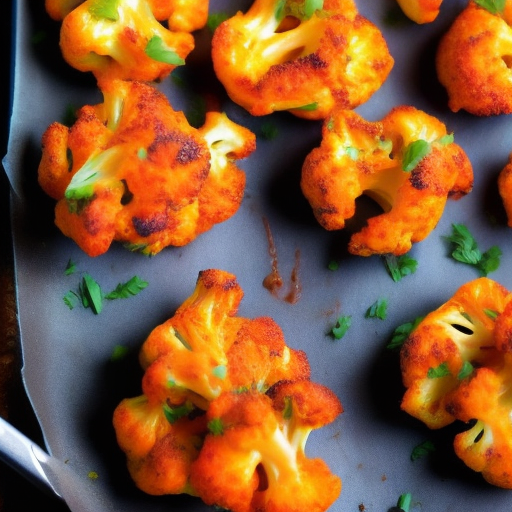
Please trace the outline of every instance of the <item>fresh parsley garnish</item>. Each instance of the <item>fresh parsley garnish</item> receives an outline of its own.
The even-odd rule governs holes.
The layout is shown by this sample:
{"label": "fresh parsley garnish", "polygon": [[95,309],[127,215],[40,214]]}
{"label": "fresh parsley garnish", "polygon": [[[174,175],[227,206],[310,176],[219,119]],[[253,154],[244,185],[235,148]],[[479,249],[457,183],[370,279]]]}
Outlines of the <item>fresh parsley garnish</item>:
{"label": "fresh parsley garnish", "polygon": [[188,415],[192,411],[194,407],[191,402],[188,401],[183,404],[175,406],[172,406],[168,404],[164,404],[163,409],[164,414],[169,423],[173,424],[181,418]]}
{"label": "fresh parsley garnish", "polygon": [[410,172],[418,165],[420,161],[430,153],[431,149],[431,144],[423,139],[419,139],[414,141],[407,145],[404,151],[402,162],[402,170],[406,172]]}
{"label": "fresh parsley garnish", "polygon": [[506,0],[475,0],[476,4],[493,14],[498,14],[503,13],[505,8]]}
{"label": "fresh parsley garnish", "polygon": [[386,348],[393,350],[401,347],[406,340],[409,336],[416,328],[423,319],[424,317],[420,316],[410,322],[407,322],[396,327]]}
{"label": "fresh parsley garnish", "polygon": [[277,126],[273,123],[269,121],[267,121],[262,124],[260,128],[260,133],[262,138],[266,140],[272,140],[276,138],[279,132]]}
{"label": "fresh parsley garnish", "polygon": [[462,380],[471,375],[474,370],[474,368],[472,364],[468,361],[464,361],[464,362],[457,376],[458,380]]}
{"label": "fresh parsley garnish", "polygon": [[77,269],[75,262],[74,262],[70,259],[69,259],[65,269],[65,275],[71,275],[75,273]]}
{"label": "fresh parsley garnish", "polygon": [[219,418],[214,418],[208,422],[207,426],[209,431],[214,435],[222,435],[224,432],[224,427],[221,419]]}
{"label": "fresh parsley garnish", "polygon": [[318,104],[317,102],[313,102],[313,103],[308,104],[293,108],[296,110],[312,111],[317,110],[318,106]]}
{"label": "fresh parsley garnish", "polygon": [[388,254],[384,256],[384,262],[387,271],[393,280],[393,281],[398,282],[404,277],[412,274],[416,272],[418,264],[417,260],[411,257],[406,254],[400,256],[396,256],[392,254]]}
{"label": "fresh parsley garnish", "polygon": [[350,327],[352,319],[348,314],[347,316],[340,316],[337,320],[335,325],[331,328],[331,333],[336,340],[341,339],[346,333]]}
{"label": "fresh parsley garnish", "polygon": [[387,309],[388,303],[387,299],[380,298],[372,304],[367,310],[365,314],[365,318],[378,318],[382,320],[386,319],[387,313]]}
{"label": "fresh parsley garnish", "polygon": [[96,17],[106,19],[112,21],[118,21],[119,17],[118,6],[119,0],[95,0],[90,3],[89,10],[90,14]]}
{"label": "fresh parsley garnish", "polygon": [[208,15],[207,22],[207,27],[210,31],[213,34],[219,25],[223,22],[229,18],[229,14],[223,12],[220,12],[216,13],[212,13]]}
{"label": "fresh parsley garnish", "polygon": [[430,453],[435,451],[435,446],[433,442],[429,440],[426,440],[413,448],[410,458],[413,461],[417,460],[429,454]]}
{"label": "fresh parsley garnish", "polygon": [[484,309],[484,313],[491,319],[495,321],[499,314],[497,311],[489,309]]}
{"label": "fresh parsley garnish", "polygon": [[438,366],[434,368],[432,367],[428,369],[427,376],[430,379],[435,379],[440,378],[451,375],[447,362],[443,362]]}
{"label": "fresh parsley garnish", "polygon": [[498,269],[501,261],[502,250],[497,246],[493,246],[484,253],[481,252],[476,241],[466,226],[462,224],[452,224],[452,235],[444,237],[455,246],[451,255],[455,260],[475,267],[479,272],[481,276],[486,276],[490,273]]}
{"label": "fresh parsley garnish", "polygon": [[409,512],[412,500],[412,496],[411,493],[403,493],[399,498],[397,502],[397,507],[404,512]]}
{"label": "fresh parsley garnish", "polygon": [[119,283],[116,288],[112,291],[105,295],[105,299],[112,300],[123,298],[127,298],[131,296],[135,296],[147,287],[148,283],[137,276],[134,276],[128,281],[124,283]]}
{"label": "fresh parsley garnish", "polygon": [[145,49],[145,52],[147,56],[156,61],[165,63],[171,65],[175,65],[177,66],[185,64],[185,60],[178,55],[175,51],[167,46],[164,42],[161,37],[157,36],[153,36],[148,42]]}
{"label": "fresh parsley garnish", "polygon": [[79,294],[82,301],[82,305],[86,308],[91,308],[94,313],[97,314],[101,313],[103,306],[103,297],[100,285],[98,283],[94,278],[87,273],[85,273],[79,286]]}

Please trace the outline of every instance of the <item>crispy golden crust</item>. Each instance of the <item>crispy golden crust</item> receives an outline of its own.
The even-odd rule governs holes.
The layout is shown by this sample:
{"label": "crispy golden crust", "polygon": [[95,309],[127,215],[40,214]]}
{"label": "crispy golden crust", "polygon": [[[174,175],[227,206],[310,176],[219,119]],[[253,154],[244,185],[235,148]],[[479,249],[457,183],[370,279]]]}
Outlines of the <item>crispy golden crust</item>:
{"label": "crispy golden crust", "polygon": [[442,2],[442,0],[397,0],[398,3],[405,15],[418,24],[430,23],[436,19],[439,13]]}
{"label": "crispy golden crust", "polygon": [[[466,423],[473,423],[467,430],[455,436],[454,447],[456,454],[472,469],[479,472],[491,484],[506,488],[512,488],[512,426],[510,422],[512,371],[512,294],[500,284],[488,278],[480,278],[462,285],[447,302],[427,315],[410,335],[402,347],[400,357],[403,382],[406,389],[401,405],[403,410],[422,421],[430,428],[435,429],[443,427],[457,420]],[[430,373],[442,367],[448,371],[441,376]]]}
{"label": "crispy golden crust", "polygon": [[[280,27],[274,16],[275,0],[257,0],[246,14],[240,12],[219,26],[215,32],[212,43],[212,56],[215,72],[233,101],[241,105],[253,115],[260,116],[279,110],[288,110],[299,117],[310,119],[324,119],[333,107],[353,108],[367,100],[385,81],[393,65],[393,61],[383,37],[377,27],[358,13],[352,0],[333,0],[324,3],[324,14],[305,19],[289,16]],[[290,23],[284,30],[284,23]]]}
{"label": "crispy golden crust", "polygon": [[486,116],[512,113],[512,72],[509,67],[510,49],[512,42],[512,29],[506,20],[510,18],[509,14],[512,7],[512,2],[508,1],[504,16],[495,15],[471,1],[455,20],[447,32],[442,38],[438,47],[436,59],[436,67],[439,80],[448,93],[448,106],[454,113],[462,109],[475,115]]}
{"label": "crispy golden crust", "polygon": [[[248,156],[255,148],[255,136],[248,130],[233,123],[222,114],[209,113],[204,127],[199,131],[190,126],[182,112],[174,111],[165,96],[149,85],[138,82],[113,81],[103,84],[104,103],[94,106],[86,106],[79,111],[76,123],[69,129],[57,123],[52,124],[43,135],[43,151],[39,171],[39,181],[43,189],[58,202],[56,208],[56,224],[66,236],[71,237],[90,257],[105,253],[114,240],[146,253],[155,254],[170,245],[179,246],[189,243],[200,234],[233,215],[241,204],[245,183],[245,174],[234,164],[234,159]],[[115,162],[98,169],[98,174],[105,173],[106,177],[95,184],[93,195],[86,200],[74,200],[64,196],[72,178],[91,157],[112,149],[120,153]],[[207,140],[211,132],[217,135],[215,148]],[[122,106],[121,115],[117,109],[118,101]],[[222,154],[223,148],[230,154]]]}
{"label": "crispy golden crust", "polygon": [[[354,216],[356,209],[356,199],[364,194],[376,200],[384,210],[382,214],[369,218],[366,226],[351,238],[349,248],[351,253],[363,256],[391,253],[397,255],[405,254],[413,244],[422,240],[434,229],[442,214],[446,201],[450,197],[457,199],[471,191],[473,180],[472,166],[462,148],[452,142],[445,144],[439,142],[447,133],[443,123],[431,116],[412,107],[396,107],[379,122],[368,122],[352,111],[337,111],[325,122],[321,146],[316,148],[306,157],[302,171],[301,184],[302,190],[312,207],[315,216],[324,229],[333,230],[344,228],[346,220]],[[430,152],[409,172],[403,172],[402,165],[404,152],[408,145],[420,139],[427,141],[431,147]]]}
{"label": "crispy golden crust", "polygon": [[156,19],[160,21],[166,20],[169,29],[173,32],[192,32],[203,28],[206,24],[208,18],[209,4],[209,0],[148,0]]}
{"label": "crispy golden crust", "polygon": [[130,474],[139,489],[151,494],[168,494],[187,493],[198,496],[207,504],[228,508],[234,512],[295,511],[308,510],[323,512],[340,494],[341,482],[321,459],[309,459],[304,452],[309,432],[334,421],[344,409],[335,393],[324,386],[311,381],[309,364],[306,355],[287,346],[280,328],[270,317],[244,318],[236,315],[243,293],[234,275],[217,269],[200,271],[194,291],[183,303],[172,317],[152,331],[141,348],[140,361],[144,371],[141,397],[124,399],[114,411],[113,422],[120,449],[125,453]]}
{"label": "crispy golden crust", "polygon": [[117,20],[109,20],[95,16],[90,10],[91,0],[86,0],[68,13],[62,20],[60,36],[60,45],[63,57],[69,65],[83,72],[92,72],[98,81],[117,79],[148,81],[158,81],[164,79],[178,65],[177,61],[169,61],[162,57],[155,58],[147,50],[149,42],[159,40],[158,46],[173,52],[177,58],[185,59],[194,47],[194,37],[187,31],[174,31],[166,28],[155,18],[148,0],[121,1],[117,10],[122,12]]}

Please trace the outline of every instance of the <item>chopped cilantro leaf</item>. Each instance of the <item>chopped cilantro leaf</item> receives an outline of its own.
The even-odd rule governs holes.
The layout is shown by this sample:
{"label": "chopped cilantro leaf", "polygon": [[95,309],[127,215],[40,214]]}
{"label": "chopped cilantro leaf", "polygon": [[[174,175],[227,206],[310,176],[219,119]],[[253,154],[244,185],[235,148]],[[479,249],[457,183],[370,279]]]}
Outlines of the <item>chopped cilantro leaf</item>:
{"label": "chopped cilantro leaf", "polygon": [[318,108],[318,104],[317,102],[313,102],[313,103],[308,104],[297,107],[294,107],[294,109],[299,110],[309,111],[313,111],[317,109]]}
{"label": "chopped cilantro leaf", "polygon": [[447,362],[442,362],[438,367],[432,368],[432,367],[428,369],[427,376],[429,379],[433,379],[440,378],[451,375]]}
{"label": "chopped cilantro leaf", "polygon": [[399,498],[397,502],[397,507],[403,511],[404,512],[409,512],[412,500],[412,496],[411,493],[403,493]]}
{"label": "chopped cilantro leaf", "polygon": [[444,237],[455,246],[451,254],[454,259],[459,262],[474,266],[479,272],[481,276],[486,276],[491,272],[497,270],[500,264],[502,252],[499,247],[493,246],[483,254],[479,249],[476,241],[466,226],[462,224],[452,224],[452,235]]}
{"label": "chopped cilantro leaf", "polygon": [[77,269],[75,262],[74,262],[70,259],[69,259],[65,269],[65,275],[71,275],[75,273]]}
{"label": "chopped cilantro leaf", "polygon": [[97,281],[92,278],[93,277],[86,273],[83,276],[82,281],[80,287],[80,297],[81,297],[83,306],[91,308],[94,313],[97,314],[101,313],[103,305],[103,298],[101,288]]}
{"label": "chopped cilantro leaf", "polygon": [[388,254],[384,256],[384,262],[387,270],[392,279],[396,282],[400,281],[404,277],[410,275],[416,272],[418,264],[417,260],[405,254],[398,257],[392,254]]}
{"label": "chopped cilantro leaf", "polygon": [[435,450],[435,444],[431,441],[427,440],[419,444],[413,448],[410,458],[413,461],[417,460],[427,455]]}
{"label": "chopped cilantro leaf", "polygon": [[112,360],[110,361],[117,361],[124,358],[129,351],[128,347],[127,347],[123,345],[115,345],[113,349],[110,359]]}
{"label": "chopped cilantro leaf", "polygon": [[178,55],[175,51],[167,46],[164,42],[161,37],[157,36],[153,36],[148,42],[145,49],[145,52],[147,56],[156,61],[165,63],[171,65],[177,65],[177,66],[185,64],[185,60]]}
{"label": "chopped cilantro leaf", "polygon": [[106,295],[104,299],[113,300],[121,298],[126,298],[137,295],[141,291],[147,287],[148,283],[137,276],[134,276],[128,281],[124,283],[119,283],[115,289]]}
{"label": "chopped cilantro leaf", "polygon": [[222,420],[219,418],[214,418],[208,422],[207,426],[210,432],[214,435],[222,435],[224,431],[224,426],[223,428]]}
{"label": "chopped cilantro leaf", "polygon": [[462,380],[469,376],[473,372],[474,368],[472,364],[468,361],[464,361],[463,365],[457,376],[458,380]]}
{"label": "chopped cilantro leaf", "polygon": [[269,121],[262,123],[260,130],[261,136],[266,140],[272,140],[276,138],[279,132],[277,126],[273,123]]}
{"label": "chopped cilantro leaf", "polygon": [[402,161],[402,167],[403,171],[407,172],[411,172],[419,164],[421,160],[429,154],[431,150],[431,144],[423,139],[419,139],[410,143],[405,149]]}
{"label": "chopped cilantro leaf", "polygon": [[119,18],[118,6],[119,0],[93,0],[90,4],[88,9],[90,14],[94,16],[112,21],[117,21]]}
{"label": "chopped cilantro leaf", "polygon": [[192,411],[194,407],[191,402],[188,401],[183,404],[175,406],[172,406],[168,404],[164,404],[163,407],[164,414],[169,423],[173,424],[181,418],[188,415]]}
{"label": "chopped cilantro leaf", "polygon": [[74,309],[75,306],[80,299],[79,297],[74,291],[70,290],[64,295],[63,300],[66,305],[70,310]]}
{"label": "chopped cilantro leaf", "polygon": [[207,21],[207,27],[210,31],[213,34],[219,25],[223,22],[229,18],[229,14],[221,12],[217,12],[219,13],[213,13],[209,14]]}
{"label": "chopped cilantro leaf", "polygon": [[337,320],[335,325],[332,327],[331,332],[335,339],[341,339],[346,333],[351,325],[351,320],[352,320],[351,316],[340,316]]}
{"label": "chopped cilantro leaf", "polygon": [[395,328],[390,341],[387,346],[387,348],[392,350],[398,348],[400,348],[408,337],[410,335],[423,319],[421,315],[411,322],[404,323]]}
{"label": "chopped cilantro leaf", "polygon": [[382,320],[386,319],[387,313],[387,309],[388,303],[386,299],[380,298],[370,306],[367,310],[365,314],[365,318],[378,318]]}
{"label": "chopped cilantro leaf", "polygon": [[490,318],[493,320],[494,320],[498,317],[499,313],[497,311],[489,309],[484,309],[484,313]]}
{"label": "chopped cilantro leaf", "polygon": [[476,4],[493,14],[498,14],[503,13],[505,8],[506,0],[475,0]]}
{"label": "chopped cilantro leaf", "polygon": [[334,271],[338,270],[339,266],[339,263],[335,260],[331,260],[328,264],[328,269],[332,271]]}

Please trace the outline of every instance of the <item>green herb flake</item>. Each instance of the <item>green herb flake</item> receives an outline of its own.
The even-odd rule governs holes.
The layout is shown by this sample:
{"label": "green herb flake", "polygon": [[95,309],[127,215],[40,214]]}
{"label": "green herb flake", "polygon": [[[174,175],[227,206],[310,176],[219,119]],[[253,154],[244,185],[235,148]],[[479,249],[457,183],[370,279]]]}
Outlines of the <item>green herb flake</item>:
{"label": "green herb flake", "polygon": [[288,420],[290,420],[292,416],[293,410],[293,403],[291,397],[287,396],[283,398],[285,399],[284,400],[283,419]]}
{"label": "green herb flake", "polygon": [[134,276],[128,281],[124,283],[119,283],[115,289],[106,295],[105,294],[105,299],[112,300],[131,297],[136,295],[148,286],[148,282],[141,279],[137,276]]}
{"label": "green herb flake", "polygon": [[208,422],[207,426],[209,431],[214,435],[222,435],[224,432],[224,427],[221,418],[214,418]]}
{"label": "green herb flake", "polygon": [[163,410],[165,417],[170,424],[173,424],[183,417],[187,416],[193,409],[194,407],[191,402],[188,401],[182,404],[176,406],[172,406],[168,404],[163,404]]}
{"label": "green herb flake", "polygon": [[471,375],[474,370],[474,368],[472,364],[468,361],[464,361],[463,365],[459,372],[457,376],[458,380],[462,380],[466,378]]}
{"label": "green herb flake", "polygon": [[350,327],[352,319],[351,316],[340,316],[337,320],[335,325],[331,328],[331,333],[336,340],[342,339]]}
{"label": "green herb flake", "polygon": [[97,480],[99,477],[98,473],[94,471],[90,471],[88,474],[88,478],[91,480]]}
{"label": "green herb flake", "polygon": [[75,262],[70,259],[69,259],[64,272],[67,276],[71,275],[75,273],[77,269]]}
{"label": "green herb flake", "polygon": [[295,110],[312,111],[313,111],[317,110],[318,106],[318,102],[314,102],[312,103],[301,106],[292,108]]}
{"label": "green herb flake", "polygon": [[327,268],[331,271],[335,271],[339,269],[339,263],[335,260],[331,260],[328,264]]}
{"label": "green herb flake", "polygon": [[286,4],[286,0],[280,0],[276,3],[275,7],[274,14],[275,19],[279,22],[283,20],[286,14],[285,10]]}
{"label": "green herb flake", "polygon": [[413,448],[410,458],[413,461],[420,459],[435,451],[435,446],[432,441],[426,440]]}
{"label": "green herb flake", "polygon": [[93,0],[90,4],[88,9],[90,14],[98,18],[105,19],[111,21],[118,21],[119,17],[118,6],[119,0]]}
{"label": "green herb flake", "polygon": [[115,345],[112,351],[112,353],[110,359],[112,361],[118,361],[122,359],[127,355],[129,351],[128,347],[127,347],[123,345]]}
{"label": "green herb flake", "polygon": [[380,298],[372,304],[367,310],[365,314],[365,318],[377,318],[382,320],[386,320],[385,319],[387,315],[387,311],[388,301],[382,298]]}
{"label": "green herb flake", "polygon": [[147,152],[146,148],[140,147],[137,152],[137,157],[141,160],[146,160],[147,158]]}
{"label": "green herb flake", "polygon": [[475,3],[479,6],[487,10],[492,14],[502,14],[504,11],[506,3],[506,0],[475,0]]}
{"label": "green herb flake", "polygon": [[436,140],[436,142],[443,146],[445,146],[454,142],[454,135],[455,134],[451,133],[443,136]]}
{"label": "green herb flake", "polygon": [[438,367],[432,368],[432,367],[428,369],[427,376],[430,379],[435,379],[445,377],[451,375],[447,362],[442,362]]}
{"label": "green herb flake", "polygon": [[178,55],[175,51],[167,46],[164,42],[161,37],[157,36],[153,36],[148,42],[145,49],[145,52],[147,56],[156,61],[171,65],[179,66],[185,64],[185,60]]}
{"label": "green herb flake", "polygon": [[82,304],[86,307],[90,307],[95,314],[100,314],[102,310],[103,306],[103,298],[101,288],[97,281],[92,278],[87,272],[83,276],[82,281],[80,287],[80,295],[82,299]]}
{"label": "green herb flake", "polygon": [[216,377],[222,380],[226,378],[227,372],[227,367],[224,365],[219,365],[215,367],[214,367],[212,371],[212,374]]}
{"label": "green herb flake", "polygon": [[187,350],[192,351],[192,347],[191,346],[185,338],[175,329],[173,329],[173,333],[174,335],[178,340]]}
{"label": "green herb flake", "polygon": [[396,327],[386,348],[392,350],[400,348],[406,340],[424,318],[425,317],[421,316],[415,319],[411,322],[407,322]]}
{"label": "green herb flake", "polygon": [[210,32],[213,34],[220,24],[227,20],[230,17],[229,14],[222,12],[218,12],[220,13],[212,13],[208,15],[207,23],[206,25]]}
{"label": "green herb flake", "polygon": [[314,14],[316,11],[324,9],[323,8],[323,6],[324,0],[305,0],[304,7],[304,14],[306,19],[310,19]]}
{"label": "green herb flake", "polygon": [[471,317],[467,312],[463,311],[460,313],[462,317],[466,319],[469,323],[474,324],[474,323]]}
{"label": "green herb flake", "polygon": [[348,155],[351,160],[356,161],[359,159],[360,151],[358,148],[354,147],[346,147],[345,149],[345,153]]}
{"label": "green herb flake", "polygon": [[384,256],[384,262],[386,269],[388,273],[395,282],[399,282],[403,277],[410,275],[416,272],[418,265],[418,261],[406,254],[400,256],[396,256],[392,254],[388,254]]}
{"label": "green herb flake", "polygon": [[260,133],[262,138],[266,140],[271,140],[275,139],[278,135],[279,131],[277,127],[273,122],[267,121],[262,124],[260,128]]}
{"label": "green herb flake", "polygon": [[397,507],[403,511],[404,512],[409,512],[412,500],[412,496],[411,493],[403,493],[399,498],[397,502]]}
{"label": "green herb flake", "polygon": [[73,310],[76,305],[80,300],[79,296],[73,291],[71,290],[64,295],[63,300],[66,306],[71,310]]}
{"label": "green herb flake", "polygon": [[481,276],[487,276],[489,273],[498,269],[501,261],[501,257],[502,253],[499,247],[493,246],[483,254],[479,249],[476,241],[466,226],[462,224],[452,224],[452,235],[445,237],[455,247],[451,253],[451,255],[455,260],[475,267],[479,272]]}
{"label": "green herb flake", "polygon": [[430,153],[431,149],[431,144],[423,139],[420,139],[410,143],[405,149],[402,161],[402,169],[406,172],[410,172],[415,169],[422,159],[426,157]]}
{"label": "green herb flake", "polygon": [[497,311],[489,309],[484,309],[484,312],[490,319],[495,320],[499,315],[499,313]]}

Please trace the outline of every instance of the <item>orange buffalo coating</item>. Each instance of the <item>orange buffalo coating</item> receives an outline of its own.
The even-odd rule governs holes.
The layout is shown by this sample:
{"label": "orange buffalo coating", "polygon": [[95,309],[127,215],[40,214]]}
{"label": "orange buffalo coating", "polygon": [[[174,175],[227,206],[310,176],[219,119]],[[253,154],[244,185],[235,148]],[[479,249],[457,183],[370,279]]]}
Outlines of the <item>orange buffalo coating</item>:
{"label": "orange buffalo coating", "polygon": [[[185,63],[185,59],[195,46],[194,37],[178,23],[174,28],[164,26],[155,16],[154,8],[158,16],[174,16],[172,9],[173,5],[168,4],[165,11],[158,0],[119,0],[113,13],[98,15],[96,9],[98,3],[94,0],[86,0],[63,16],[60,34],[60,47],[64,58],[69,65],[83,72],[92,72],[99,82],[115,79],[151,81],[159,81],[168,76],[173,69]],[[199,20],[204,21],[204,5],[199,11]],[[188,29],[186,19],[183,23]]]}
{"label": "orange buffalo coating", "polygon": [[446,89],[448,96],[448,106],[454,113],[462,109],[474,115],[487,116],[512,113],[512,71],[510,67],[510,48],[512,44],[512,0],[507,0],[503,13],[494,14],[470,1],[467,7],[462,11],[442,38],[438,47],[436,59],[436,67],[439,80]]}
{"label": "orange buffalo coating", "polygon": [[406,16],[416,23],[421,24],[430,23],[436,19],[439,13],[442,0],[397,0],[400,7]]}
{"label": "orange buffalo coating", "polygon": [[[356,199],[364,194],[375,200],[384,209],[383,213],[369,218],[365,227],[350,237],[349,252],[357,255],[388,254],[401,255],[409,251],[413,243],[424,240],[434,228],[442,215],[447,198],[457,199],[470,192],[473,182],[472,167],[466,154],[447,134],[445,125],[437,119],[413,107],[403,106],[392,109],[381,121],[369,122],[353,111],[336,110],[324,123],[321,144],[306,157],[302,170],[301,187],[319,223],[328,231],[345,228],[345,222],[356,214]],[[403,170],[404,156],[409,146],[419,140],[424,141],[430,150],[408,173]]]}
{"label": "orange buffalo coating", "polygon": [[383,36],[376,26],[359,14],[353,0],[324,0],[322,10],[313,13],[305,12],[305,4],[296,0],[286,0],[280,13],[277,0],[256,0],[245,14],[240,12],[220,25],[214,33],[212,44],[212,56],[215,72],[231,99],[254,115],[259,116],[286,109],[301,118],[314,119],[324,119],[333,107],[354,108],[367,100],[384,82],[394,64]]}
{"label": "orange buffalo coating", "polygon": [[341,480],[331,473],[324,461],[306,456],[305,445],[310,432],[334,421],[343,409],[336,395],[329,389],[310,380],[310,367],[305,353],[287,346],[280,328],[270,317],[244,318],[236,315],[243,293],[234,275],[219,269],[200,271],[194,292],[183,303],[172,317],[152,331],[141,348],[140,360],[144,373],[142,380],[142,396],[124,399],[114,411],[113,422],[119,446],[126,456],[128,469],[136,485],[145,492],[156,495],[186,493],[199,497],[206,503],[239,512],[291,511],[308,510],[323,512],[337,499],[341,489]]}
{"label": "orange buffalo coating", "polygon": [[104,103],[85,106],[78,111],[78,118],[70,129],[56,122],[48,127],[42,138],[43,150],[39,170],[39,183],[48,195],[56,199],[55,222],[62,232],[73,239],[89,256],[97,256],[107,251],[114,239],[131,249],[154,255],[169,245],[179,246],[189,243],[201,233],[232,216],[241,204],[245,185],[245,174],[234,164],[234,160],[248,156],[255,148],[255,137],[252,132],[232,122],[223,114],[211,112],[207,114],[205,125],[198,130],[189,125],[183,113],[174,111],[165,96],[152,86],[138,82],[112,81],[103,87]]}
{"label": "orange buffalo coating", "polygon": [[512,425],[510,418],[512,403],[512,294],[498,283],[487,278],[480,278],[462,285],[448,301],[425,317],[408,337],[401,349],[400,357],[403,382],[406,389],[401,405],[402,409],[432,429],[438,429],[457,421],[467,424],[467,429],[455,436],[454,447],[456,454],[472,469],[481,473],[485,480],[499,487],[512,488]]}

